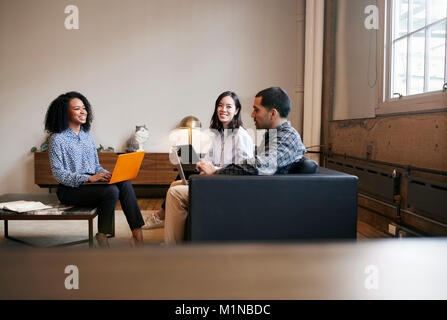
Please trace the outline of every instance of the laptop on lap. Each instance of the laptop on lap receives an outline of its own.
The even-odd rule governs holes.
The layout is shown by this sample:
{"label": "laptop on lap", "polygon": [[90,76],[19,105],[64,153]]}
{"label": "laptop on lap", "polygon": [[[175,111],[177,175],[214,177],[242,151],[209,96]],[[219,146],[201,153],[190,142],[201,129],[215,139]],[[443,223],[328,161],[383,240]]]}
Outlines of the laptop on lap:
{"label": "laptop on lap", "polygon": [[116,162],[110,181],[106,182],[85,183],[88,184],[93,184],[91,185],[100,184],[113,184],[115,183],[133,179],[137,177],[143,159],[145,155],[145,151],[141,151],[137,152],[129,153],[119,155]]}
{"label": "laptop on lap", "polygon": [[178,145],[180,146],[176,146],[179,158],[180,158],[182,166],[184,172],[190,173],[195,172],[196,164],[201,161],[198,155],[192,145]]}
{"label": "laptop on lap", "polygon": [[183,164],[182,163],[180,156],[179,158],[179,153],[180,149],[177,147],[173,147],[172,154],[173,152],[174,157],[175,165],[178,171],[180,176],[183,183],[183,184],[188,185],[188,181],[186,178],[183,167],[185,165]]}

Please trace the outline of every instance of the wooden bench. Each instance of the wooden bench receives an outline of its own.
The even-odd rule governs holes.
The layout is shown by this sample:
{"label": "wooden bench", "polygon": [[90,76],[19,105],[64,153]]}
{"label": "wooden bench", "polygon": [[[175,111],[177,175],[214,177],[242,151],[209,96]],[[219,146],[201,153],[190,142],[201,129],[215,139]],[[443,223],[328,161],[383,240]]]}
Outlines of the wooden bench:
{"label": "wooden bench", "polygon": [[[81,240],[57,245],[58,246],[65,246],[78,244],[88,242],[90,247],[93,247],[93,219],[97,216],[97,212],[96,208],[93,208],[66,206],[60,203],[55,194],[5,194],[0,196],[0,203],[21,200],[34,201],[38,201],[53,207],[52,209],[40,210],[22,213],[18,213],[0,209],[0,220],[4,220],[4,238],[32,246],[37,246],[22,240],[9,236],[8,223],[9,220],[86,220],[88,223],[88,239]],[[110,236],[114,237],[114,233]]]}

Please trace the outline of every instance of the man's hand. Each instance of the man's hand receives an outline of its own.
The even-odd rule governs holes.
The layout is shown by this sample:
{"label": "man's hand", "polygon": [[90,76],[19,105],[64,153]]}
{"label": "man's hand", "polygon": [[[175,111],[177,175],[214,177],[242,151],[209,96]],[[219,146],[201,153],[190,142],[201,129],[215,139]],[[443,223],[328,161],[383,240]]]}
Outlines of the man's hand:
{"label": "man's hand", "polygon": [[92,183],[100,181],[102,182],[106,182],[109,181],[112,175],[110,172],[106,172],[108,173],[100,173],[93,175],[89,177],[88,181]]}
{"label": "man's hand", "polygon": [[211,162],[204,160],[202,160],[196,164],[196,170],[198,170],[199,171],[201,175],[212,175],[216,172],[216,168]]}

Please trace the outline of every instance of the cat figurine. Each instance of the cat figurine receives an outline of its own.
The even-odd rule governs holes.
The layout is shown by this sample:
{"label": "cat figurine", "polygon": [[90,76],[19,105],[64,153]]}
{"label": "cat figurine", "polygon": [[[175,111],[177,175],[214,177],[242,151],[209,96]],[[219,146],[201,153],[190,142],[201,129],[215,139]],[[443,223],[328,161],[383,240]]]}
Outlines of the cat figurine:
{"label": "cat figurine", "polygon": [[130,138],[128,140],[126,144],[126,151],[127,153],[140,151],[144,151],[143,144],[148,140],[149,134],[148,130],[145,124],[144,126],[136,126],[135,134]]}

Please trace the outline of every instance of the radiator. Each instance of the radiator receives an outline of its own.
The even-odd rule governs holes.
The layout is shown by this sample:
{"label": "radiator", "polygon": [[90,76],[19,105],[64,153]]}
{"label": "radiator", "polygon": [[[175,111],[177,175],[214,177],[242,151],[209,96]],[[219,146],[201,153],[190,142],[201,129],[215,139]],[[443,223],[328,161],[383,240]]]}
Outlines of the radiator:
{"label": "radiator", "polygon": [[447,223],[447,185],[437,182],[411,176],[408,178],[407,193],[407,204],[425,213],[435,220],[442,222]]}
{"label": "radiator", "polygon": [[393,203],[394,195],[399,193],[400,174],[395,178],[393,178],[393,170],[385,170],[370,166],[366,166],[349,162],[349,161],[331,158],[328,158],[328,167],[340,171],[348,173],[359,177],[359,190],[366,193],[378,196],[383,199]]}

